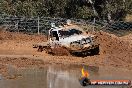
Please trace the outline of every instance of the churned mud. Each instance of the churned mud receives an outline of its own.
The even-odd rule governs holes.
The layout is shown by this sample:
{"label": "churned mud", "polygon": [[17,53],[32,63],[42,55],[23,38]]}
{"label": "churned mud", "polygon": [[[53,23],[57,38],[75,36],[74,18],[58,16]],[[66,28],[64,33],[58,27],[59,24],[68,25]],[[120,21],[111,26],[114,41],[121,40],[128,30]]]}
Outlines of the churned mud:
{"label": "churned mud", "polygon": [[83,65],[102,66],[112,66],[118,68],[123,68],[127,69],[132,70],[132,34],[127,35],[122,37],[118,37],[112,34],[107,33],[102,31],[98,32],[94,32],[94,34],[98,36],[97,41],[99,42],[100,46],[100,51],[99,55],[90,56],[84,57],[77,57],[69,55],[67,56],[53,56],[46,53],[45,51],[41,52],[37,52],[37,50],[33,48],[32,47],[33,44],[45,41],[47,41],[47,37],[43,35],[30,35],[19,33],[13,33],[4,31],[0,31],[0,74],[2,74],[6,75],[8,65],[12,65],[16,67],[16,68],[29,67],[44,67],[45,65],[56,64],[62,64],[79,65]]}

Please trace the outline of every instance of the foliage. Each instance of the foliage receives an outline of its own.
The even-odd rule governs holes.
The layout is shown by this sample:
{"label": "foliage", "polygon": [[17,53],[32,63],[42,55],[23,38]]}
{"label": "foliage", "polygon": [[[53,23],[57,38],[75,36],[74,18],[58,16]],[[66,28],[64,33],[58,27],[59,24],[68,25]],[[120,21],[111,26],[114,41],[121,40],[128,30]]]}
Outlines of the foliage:
{"label": "foliage", "polygon": [[[51,17],[55,17],[72,18],[90,18],[96,15],[93,13],[93,9],[88,0],[0,0],[0,13],[8,15],[22,16],[33,17],[31,16],[36,16],[45,17],[43,16]],[[112,15],[112,19],[117,20],[118,20],[123,17],[123,19],[126,14],[132,14],[132,0],[98,0],[94,0],[95,4],[93,5],[98,13],[98,17],[102,19],[106,18],[107,17],[107,13],[111,13]],[[122,14],[120,17],[119,14]],[[100,2],[101,4],[98,3]],[[123,2],[124,1],[126,2]],[[118,19],[115,19],[116,18]]]}

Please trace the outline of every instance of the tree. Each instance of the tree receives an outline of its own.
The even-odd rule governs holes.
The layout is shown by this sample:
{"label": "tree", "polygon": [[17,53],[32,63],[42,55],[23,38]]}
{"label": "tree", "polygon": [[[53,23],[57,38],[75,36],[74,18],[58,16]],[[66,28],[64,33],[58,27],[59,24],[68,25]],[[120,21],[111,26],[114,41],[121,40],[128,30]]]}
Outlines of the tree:
{"label": "tree", "polygon": [[[95,17],[95,16],[99,18],[100,19],[107,19],[108,17],[108,15],[114,20],[123,20],[126,14],[132,14],[132,0],[0,0],[0,13],[6,14],[8,15],[25,16],[29,17],[33,16],[37,16],[44,17],[42,16],[54,17],[71,18],[88,18]],[[96,14],[94,13],[96,10]],[[95,11],[92,10],[96,9],[95,10]]]}

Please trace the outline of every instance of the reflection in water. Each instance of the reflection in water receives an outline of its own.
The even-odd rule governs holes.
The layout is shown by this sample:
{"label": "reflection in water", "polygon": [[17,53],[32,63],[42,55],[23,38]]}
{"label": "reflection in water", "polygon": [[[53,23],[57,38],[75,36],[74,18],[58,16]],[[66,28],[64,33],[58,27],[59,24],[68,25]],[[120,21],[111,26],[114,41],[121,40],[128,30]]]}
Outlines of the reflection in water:
{"label": "reflection in water", "polygon": [[48,71],[47,72],[47,76],[48,84],[49,88],[73,88],[73,87],[77,88],[81,88],[81,86],[78,81],[79,75],[78,75],[80,72],[80,70],[76,71],[71,69],[72,70],[65,70],[63,71],[62,69],[58,70],[59,69],[54,69],[53,67],[49,67]]}
{"label": "reflection in water", "polygon": [[[12,80],[14,79],[9,80],[5,79],[0,80],[0,88],[83,88],[80,84],[78,80],[81,75],[81,66],[63,66],[59,65],[57,66],[50,66],[43,69],[37,69],[39,68],[31,69],[21,69],[16,73],[21,75],[23,76],[19,78]],[[110,68],[104,69],[104,66],[103,68],[93,67],[86,67],[88,70],[90,74],[90,79],[107,79],[109,76],[114,79],[119,78],[119,77],[122,78],[122,77],[123,76],[118,74],[120,73],[124,74],[124,72],[127,72],[125,69],[123,73],[123,70],[118,69],[116,73],[116,70],[112,68],[114,70],[110,72]],[[88,86],[84,88],[88,88],[120,88],[127,88],[126,86],[122,87],[124,86]],[[126,79],[131,77],[132,72],[128,71],[131,72],[126,76]],[[104,72],[105,74],[105,75],[103,74]],[[123,78],[124,80],[125,78],[125,77]],[[105,70],[107,71],[104,71]]]}

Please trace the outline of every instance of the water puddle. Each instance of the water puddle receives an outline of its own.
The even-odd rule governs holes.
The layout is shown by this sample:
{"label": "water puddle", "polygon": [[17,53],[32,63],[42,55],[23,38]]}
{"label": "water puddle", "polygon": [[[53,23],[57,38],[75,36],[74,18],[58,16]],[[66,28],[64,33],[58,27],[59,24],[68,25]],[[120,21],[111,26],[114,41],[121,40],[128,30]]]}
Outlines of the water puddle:
{"label": "water puddle", "polygon": [[[80,84],[78,79],[80,78],[81,74],[81,70],[82,66],[74,65],[63,65],[65,66],[59,65],[54,65],[43,68],[25,69],[19,69],[17,72],[17,74],[21,74],[21,76],[15,79],[1,79],[0,82],[0,88],[83,88]],[[99,67],[89,66],[85,66],[85,69],[87,69],[90,75],[90,79],[108,79],[127,79],[131,80],[132,78],[131,73],[132,75],[132,71],[128,70],[114,68],[110,67]],[[125,86],[88,86],[84,88],[88,88],[121,88],[128,88]]]}

